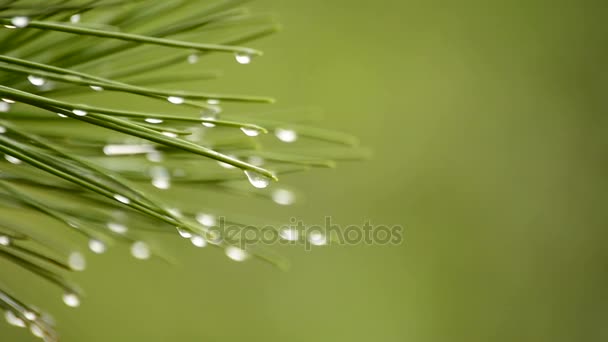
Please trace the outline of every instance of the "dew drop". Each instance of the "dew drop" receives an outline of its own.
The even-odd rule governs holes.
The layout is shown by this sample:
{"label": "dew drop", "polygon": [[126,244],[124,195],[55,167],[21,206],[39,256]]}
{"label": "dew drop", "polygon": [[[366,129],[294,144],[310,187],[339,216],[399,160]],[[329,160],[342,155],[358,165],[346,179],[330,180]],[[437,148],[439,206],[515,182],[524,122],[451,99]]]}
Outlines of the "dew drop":
{"label": "dew drop", "polygon": [[9,162],[13,164],[21,164],[22,162],[21,160],[17,158],[10,155],[5,155],[5,159]]}
{"label": "dew drop", "polygon": [[[207,111],[203,112],[200,118],[201,120],[212,121],[217,119],[217,113],[214,111]],[[209,122],[202,122],[202,125],[209,128],[217,126],[213,123]]]}
{"label": "dew drop", "polygon": [[170,103],[175,104],[180,104],[184,103],[184,98],[176,96],[169,96],[167,99]]}
{"label": "dew drop", "polygon": [[10,104],[14,104],[15,102],[16,101],[6,98],[1,98],[2,101]]}
{"label": "dew drop", "polygon": [[36,313],[35,313],[31,311],[25,311],[23,314],[26,319],[30,321],[34,321],[37,317]]}
{"label": "dew drop", "polygon": [[162,132],[162,134],[168,137],[172,138],[176,138],[179,136],[175,133],[171,132]]}
{"label": "dew drop", "polygon": [[208,99],[206,102],[210,105],[216,105],[220,104],[220,100],[216,99]]}
{"label": "dew drop", "polygon": [[259,135],[260,134],[260,130],[252,128],[246,127],[240,127],[241,131],[246,135],[250,137],[254,137]]}
{"label": "dew drop", "polygon": [[74,109],[73,111],[72,109],[72,113],[78,116],[86,116],[88,113],[86,111],[78,109]]}
{"label": "dew drop", "polygon": [[67,118],[68,116],[64,114],[60,113],[57,113],[58,116],[62,118]]}
{"label": "dew drop", "polygon": [[252,185],[256,188],[260,189],[265,188],[269,185],[270,181],[268,178],[254,171],[246,170],[244,172],[248,179],[251,184]]}
{"label": "dew drop", "polygon": [[33,75],[28,75],[30,76],[27,76],[28,81],[33,85],[38,87],[43,86],[46,82],[46,80],[44,78]]}
{"label": "dew drop", "polygon": [[81,14],[75,14],[70,17],[70,22],[74,24],[79,23],[81,19]]}
{"label": "dew drop", "polygon": [[293,130],[287,129],[278,128],[276,129],[275,130],[275,136],[280,140],[284,142],[289,143],[295,142],[298,138],[297,132]]}
{"label": "dew drop", "polygon": [[190,239],[193,236],[192,233],[186,230],[179,227],[176,227],[177,230],[179,235],[184,238]]}
{"label": "dew drop", "polygon": [[153,124],[159,124],[163,122],[163,120],[162,119],[154,118],[147,118],[146,117],[145,122]]}
{"label": "dew drop", "polygon": [[23,28],[27,26],[29,24],[30,20],[28,17],[24,16],[16,16],[11,19],[11,23],[14,27],[19,28]]}
{"label": "dew drop", "polygon": [[80,304],[80,299],[76,294],[72,293],[64,293],[62,297],[63,301],[68,307],[72,307],[74,308],[79,306]]}
{"label": "dew drop", "polygon": [[197,247],[202,248],[206,246],[207,244],[207,242],[203,237],[199,236],[192,236],[190,240],[193,245]]}
{"label": "dew drop", "polygon": [[277,189],[273,191],[272,195],[272,199],[275,203],[286,206],[291,205],[295,202],[295,196],[293,192],[289,190],[285,189]]}
{"label": "dew drop", "polygon": [[30,332],[36,337],[40,338],[44,338],[45,335],[43,329],[42,331],[41,327],[36,324],[32,324],[30,327]]}
{"label": "dew drop", "polygon": [[6,311],[5,314],[5,318],[8,324],[18,327],[22,327],[22,328],[26,326],[25,322],[20,318],[15,315],[14,312],[10,311]]}
{"label": "dew drop", "polygon": [[0,235],[0,245],[3,246],[9,246],[11,242],[11,239],[7,236],[2,235],[1,237]]}
{"label": "dew drop", "polygon": [[150,257],[150,250],[148,246],[145,242],[141,241],[135,241],[131,246],[131,255],[137,259],[143,260],[151,258]]}
{"label": "dew drop", "polygon": [[252,59],[251,55],[246,53],[236,53],[235,56],[236,61],[240,64],[245,64],[243,65],[250,64],[252,60]]}
{"label": "dew drop", "polygon": [[93,90],[99,92],[103,91],[104,89],[103,87],[95,85],[90,85],[89,87]]}
{"label": "dew drop", "polygon": [[107,225],[108,229],[113,232],[119,234],[123,234],[127,232],[128,230],[128,228],[124,225],[119,223],[113,222],[108,222]]}
{"label": "dew drop", "polygon": [[106,247],[105,243],[99,240],[95,239],[90,239],[88,245],[90,250],[95,253],[97,254],[101,254],[105,252],[107,247]]}
{"label": "dew drop", "polygon": [[124,196],[119,194],[116,194],[112,197],[118,201],[124,204],[128,204],[130,203],[130,199]]}
{"label": "dew drop", "polygon": [[231,259],[238,262],[245,261],[249,256],[249,254],[244,250],[237,247],[231,246],[230,246],[225,249],[225,254]]}
{"label": "dew drop", "polygon": [[68,264],[72,270],[77,271],[84,271],[86,268],[86,261],[84,257],[81,253],[77,252],[73,252],[69,255],[68,260]]}
{"label": "dew drop", "polygon": [[327,244],[327,240],[326,236],[321,233],[317,232],[312,232],[308,237],[309,242],[313,245],[318,246],[326,245]]}
{"label": "dew drop", "polygon": [[7,130],[6,129],[4,126],[0,126],[0,134],[2,134],[6,133]]}
{"label": "dew drop", "polygon": [[212,227],[216,225],[217,221],[215,216],[210,214],[202,213],[197,213],[196,216],[196,220],[202,225],[208,227]]}
{"label": "dew drop", "polygon": [[281,230],[280,235],[281,238],[288,241],[297,241],[299,236],[299,232],[295,229],[291,228],[289,228]]}
{"label": "dew drop", "polygon": [[6,102],[2,101],[0,103],[0,112],[8,112],[10,109],[10,104]]}
{"label": "dew drop", "polygon": [[165,190],[170,188],[170,177],[169,173],[165,167],[159,166],[155,166],[150,169],[150,174],[152,178],[152,185],[157,188]]}
{"label": "dew drop", "polygon": [[187,58],[187,62],[190,64],[196,64],[199,60],[199,56],[196,54],[190,54]]}

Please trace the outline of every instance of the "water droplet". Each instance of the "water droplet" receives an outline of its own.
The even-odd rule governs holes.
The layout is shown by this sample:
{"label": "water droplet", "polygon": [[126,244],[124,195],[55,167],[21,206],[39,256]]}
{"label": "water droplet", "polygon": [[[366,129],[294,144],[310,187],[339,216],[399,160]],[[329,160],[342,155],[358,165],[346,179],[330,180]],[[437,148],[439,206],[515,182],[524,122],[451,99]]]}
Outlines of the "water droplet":
{"label": "water droplet", "polygon": [[77,252],[73,252],[69,255],[68,260],[68,264],[72,270],[77,271],[84,271],[86,268],[86,261],[84,257],[81,253]]}
{"label": "water droplet", "polygon": [[153,124],[159,124],[163,122],[163,120],[162,119],[152,118],[147,118],[146,117],[145,122]]}
{"label": "water droplet", "polygon": [[8,112],[10,109],[10,104],[6,102],[2,101],[0,103],[0,112]]}
{"label": "water droplet", "polygon": [[103,87],[95,85],[90,85],[89,87],[93,90],[99,92],[103,91],[104,89]]}
{"label": "water droplet", "polygon": [[208,99],[206,102],[210,105],[218,105],[220,104],[220,100],[216,99]]}
{"label": "water droplet", "polygon": [[27,26],[29,24],[30,20],[28,17],[24,16],[16,16],[11,19],[11,23],[14,27],[19,28],[23,28]]}
{"label": "water droplet", "polygon": [[38,87],[43,86],[46,82],[46,80],[44,78],[33,75],[28,75],[30,76],[27,76],[28,81],[33,85]]}
{"label": "water droplet", "polygon": [[232,260],[240,262],[246,260],[249,256],[249,254],[244,250],[237,247],[231,246],[230,246],[225,249],[225,254]]}
{"label": "water droplet", "polygon": [[176,96],[169,96],[167,99],[170,103],[175,104],[180,104],[184,103],[184,98]]}
{"label": "water droplet", "polygon": [[168,137],[172,138],[176,138],[179,136],[175,133],[171,132],[162,132],[162,134]]}
{"label": "water droplet", "polygon": [[73,111],[72,109],[72,113],[78,116],[86,116],[88,113],[86,111],[78,109],[74,109]]}
{"label": "water droplet", "polygon": [[124,225],[119,223],[113,222],[108,222],[107,225],[108,229],[113,232],[119,234],[123,234],[127,232],[128,230],[128,228]]}
{"label": "water droplet", "polygon": [[170,177],[169,173],[165,167],[159,166],[155,166],[150,169],[150,174],[152,178],[152,185],[159,189],[170,189]]}
{"label": "water droplet", "polygon": [[57,113],[58,116],[62,118],[67,118],[68,116],[64,114],[60,113]]}
{"label": "water droplet", "polygon": [[2,134],[6,133],[7,130],[6,129],[4,126],[0,126],[0,134]]}
{"label": "water droplet", "polygon": [[32,324],[30,327],[30,332],[36,337],[40,338],[44,338],[45,335],[43,329],[42,331],[41,327],[36,324]]}
{"label": "water droplet", "polygon": [[172,215],[177,218],[179,218],[183,217],[183,216],[179,208],[170,208],[166,210]]}
{"label": "water droplet", "polygon": [[163,155],[161,152],[157,151],[153,151],[146,154],[146,156],[147,160],[151,162],[156,162],[156,163],[164,161],[163,160]]}
{"label": "water droplet", "polygon": [[25,311],[23,314],[26,319],[30,321],[34,321],[37,317],[36,313],[35,313],[31,311]]}
{"label": "water droplet", "polygon": [[22,328],[26,326],[25,322],[20,318],[15,315],[12,311],[9,310],[5,312],[5,318],[8,324],[18,327],[22,327]]}
{"label": "water droplet", "polygon": [[196,54],[190,54],[187,58],[187,60],[189,64],[196,64],[198,62],[199,58],[200,57]]}
{"label": "water droplet", "polygon": [[91,239],[90,241],[89,239],[89,249],[93,252],[97,254],[101,254],[105,252],[106,251],[106,247],[105,243],[99,240],[95,239]]}
{"label": "water droplet", "polygon": [[118,201],[124,204],[128,204],[130,203],[130,199],[124,196],[119,194],[116,194],[112,197]]}
{"label": "water droplet", "polygon": [[74,24],[79,23],[81,19],[81,14],[75,14],[70,17],[70,22]]}
{"label": "water droplet", "polygon": [[131,255],[137,259],[143,260],[151,258],[150,257],[150,250],[148,246],[145,242],[141,241],[136,241],[138,242],[134,242],[131,246]]}
{"label": "water droplet", "polygon": [[244,127],[240,127],[241,131],[246,135],[250,137],[254,137],[259,135],[260,134],[260,130],[254,128]]}
{"label": "water droplet", "polygon": [[326,245],[327,243],[327,239],[325,235],[321,233],[317,232],[312,232],[308,237],[309,242],[313,245],[317,246]]}
{"label": "water droplet", "polygon": [[295,201],[295,196],[293,192],[289,190],[285,189],[277,189],[273,191],[272,196],[272,200],[276,203],[280,205],[285,205],[285,206],[293,204]]}
{"label": "water droplet", "polygon": [[297,241],[298,239],[299,233],[296,229],[290,228],[285,229],[281,230],[280,235],[281,238],[288,241]]}
{"label": "water droplet", "polygon": [[64,303],[69,307],[78,307],[80,304],[80,299],[76,294],[72,293],[64,293],[62,297]]}
{"label": "water droplet", "polygon": [[275,130],[275,136],[280,140],[284,142],[289,143],[295,142],[298,138],[297,132],[293,130],[287,129],[278,128],[276,129]]}
{"label": "water droplet", "polygon": [[207,244],[207,242],[203,237],[199,236],[192,236],[190,240],[193,245],[197,247],[202,248],[206,246]]}
{"label": "water droplet", "polygon": [[260,189],[265,188],[269,185],[270,181],[268,178],[254,171],[246,170],[244,172],[248,179],[251,184],[252,185],[256,188]]}
{"label": "water droplet", "polygon": [[[224,162],[218,161],[218,164],[223,168],[228,169],[232,169],[236,168],[236,166]],[[228,157],[232,159],[236,159],[236,157],[232,155],[227,155]]]}
{"label": "water droplet", "polygon": [[250,64],[252,60],[252,58],[250,54],[244,53],[238,52],[240,53],[236,53],[235,56],[236,61],[240,64]]}
{"label": "water droplet", "polygon": [[176,227],[178,233],[181,237],[189,239],[190,238],[193,236],[192,233],[186,230],[179,227]]}
{"label": "water droplet", "polygon": [[10,104],[14,104],[15,102],[16,101],[6,98],[1,98],[2,101]]}
{"label": "water droplet", "polygon": [[202,213],[197,213],[196,216],[196,220],[202,225],[207,227],[211,227],[215,226],[217,222],[215,216],[210,214]]}
{"label": "water droplet", "polygon": [[21,160],[17,158],[10,155],[5,155],[5,159],[9,162],[13,164],[21,164],[22,162]]}
{"label": "water droplet", "polygon": [[7,236],[6,236],[2,235],[4,236],[0,236],[0,245],[2,246],[6,246],[10,245],[11,241],[11,239]]}
{"label": "water droplet", "polygon": [[253,165],[257,166],[261,166],[263,165],[265,161],[262,157],[256,156],[251,156],[248,158],[248,162]]}

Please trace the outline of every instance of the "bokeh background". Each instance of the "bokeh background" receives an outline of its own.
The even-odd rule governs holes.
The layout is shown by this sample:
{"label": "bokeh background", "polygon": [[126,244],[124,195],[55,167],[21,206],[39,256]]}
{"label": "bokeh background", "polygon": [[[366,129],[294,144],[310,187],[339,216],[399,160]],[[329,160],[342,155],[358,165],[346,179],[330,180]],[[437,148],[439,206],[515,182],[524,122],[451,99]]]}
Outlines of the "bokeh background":
{"label": "bokeh background", "polygon": [[[325,126],[353,133],[375,151],[372,161],[341,164],[337,170],[318,170],[282,178],[285,183],[304,190],[305,198],[289,209],[253,199],[224,199],[246,214],[285,220],[294,215],[310,223],[322,223],[326,214],[342,225],[371,223],[405,226],[404,244],[398,246],[333,246],[304,251],[300,248],[278,248],[293,262],[290,272],[282,272],[260,262],[234,263],[215,249],[198,250],[175,241],[166,241],[181,266],[173,267],[157,261],[140,262],[130,258],[125,248],[89,260],[89,271],[74,276],[88,294],[79,310],[64,307],[57,290],[27,276],[19,292],[55,314],[64,341],[394,341],[600,341],[608,339],[608,273],[607,226],[608,180],[606,171],[608,58],[608,9],[601,1],[372,1],[320,0],[298,1],[258,0],[250,7],[279,14],[284,27],[283,33],[249,45],[264,50],[266,56],[245,67],[226,62],[226,79],[209,85],[259,94],[270,94],[279,99],[276,108],[319,107],[326,112]],[[1,341],[32,341],[36,339],[22,331],[0,323]],[[187,199],[193,205],[216,199],[206,195]]]}

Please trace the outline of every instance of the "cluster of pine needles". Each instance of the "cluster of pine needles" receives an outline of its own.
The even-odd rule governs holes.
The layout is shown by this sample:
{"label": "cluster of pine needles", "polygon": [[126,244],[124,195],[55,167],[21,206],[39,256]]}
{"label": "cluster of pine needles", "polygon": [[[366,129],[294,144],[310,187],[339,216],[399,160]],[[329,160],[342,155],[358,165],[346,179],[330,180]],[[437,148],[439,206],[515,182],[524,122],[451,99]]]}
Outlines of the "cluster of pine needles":
{"label": "cluster of pine needles", "polygon": [[[79,237],[92,253],[103,253],[112,245],[125,244],[135,258],[146,259],[158,255],[145,240],[150,230],[174,232],[187,239],[196,247],[213,246],[221,248],[232,260],[241,261],[252,256],[284,268],[285,260],[261,248],[246,250],[223,238],[212,227],[218,223],[213,211],[191,212],[165,204],[173,188],[182,186],[222,192],[226,194],[267,198],[281,205],[293,204],[296,195],[289,189],[270,186],[280,175],[319,167],[332,167],[336,161],[361,158],[365,153],[352,136],[315,127],[316,116],[304,111],[247,111],[231,109],[275,102],[269,97],[179,90],[172,90],[169,84],[194,84],[197,89],[209,87],[208,81],[220,76],[220,72],[205,69],[203,61],[213,54],[225,56],[239,64],[250,64],[263,53],[243,45],[276,32],[279,27],[272,15],[251,13],[243,6],[244,0],[205,1],[101,0],[0,0],[0,156],[0,206],[5,218],[0,219],[0,258],[40,277],[61,288],[65,305],[75,307],[80,304],[82,291],[65,277],[68,272],[84,270],[86,263],[80,248],[53,241],[43,227],[32,226],[27,218],[36,213],[54,220]],[[11,325],[28,328],[34,335],[51,342],[58,339],[49,315],[17,298],[15,294],[0,284],[0,307]],[[226,213],[231,224],[251,225],[236,213]],[[158,111],[137,108],[139,101],[149,101]],[[296,240],[311,237],[288,235]],[[205,205],[207,209],[213,206],[211,198]]]}

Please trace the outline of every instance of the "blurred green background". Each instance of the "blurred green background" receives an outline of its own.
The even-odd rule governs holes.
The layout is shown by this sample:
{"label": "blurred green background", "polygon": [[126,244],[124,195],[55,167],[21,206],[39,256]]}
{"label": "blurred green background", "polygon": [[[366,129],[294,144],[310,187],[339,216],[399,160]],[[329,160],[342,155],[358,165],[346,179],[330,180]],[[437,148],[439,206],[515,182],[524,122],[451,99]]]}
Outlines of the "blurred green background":
{"label": "blurred green background", "polygon": [[[282,178],[285,183],[303,189],[307,200],[287,209],[251,199],[234,200],[244,213],[283,220],[295,215],[309,223],[321,223],[328,214],[340,225],[371,223],[406,226],[404,243],[399,246],[331,246],[306,252],[299,248],[279,248],[294,263],[291,271],[284,273],[259,262],[234,263],[215,249],[199,250],[176,242],[172,251],[182,266],[175,268],[156,261],[136,262],[124,248],[90,260],[88,272],[73,276],[89,294],[77,311],[60,303],[60,293],[33,277],[19,291],[55,314],[64,341],[509,341],[600,341],[608,339],[608,280],[607,221],[608,180],[606,176],[608,55],[608,7],[601,1],[345,1],[296,1],[258,0],[251,5],[254,9],[279,13],[285,28],[281,34],[250,45],[266,52],[250,66],[229,65],[226,80],[210,84],[210,89],[238,88],[239,92],[273,95],[280,100],[276,108],[322,107],[327,115],[326,126],[353,133],[376,152],[371,162],[341,164],[337,170],[320,170]],[[36,339],[25,332],[0,323],[1,341],[30,341]],[[215,199],[192,197],[191,205]]]}

